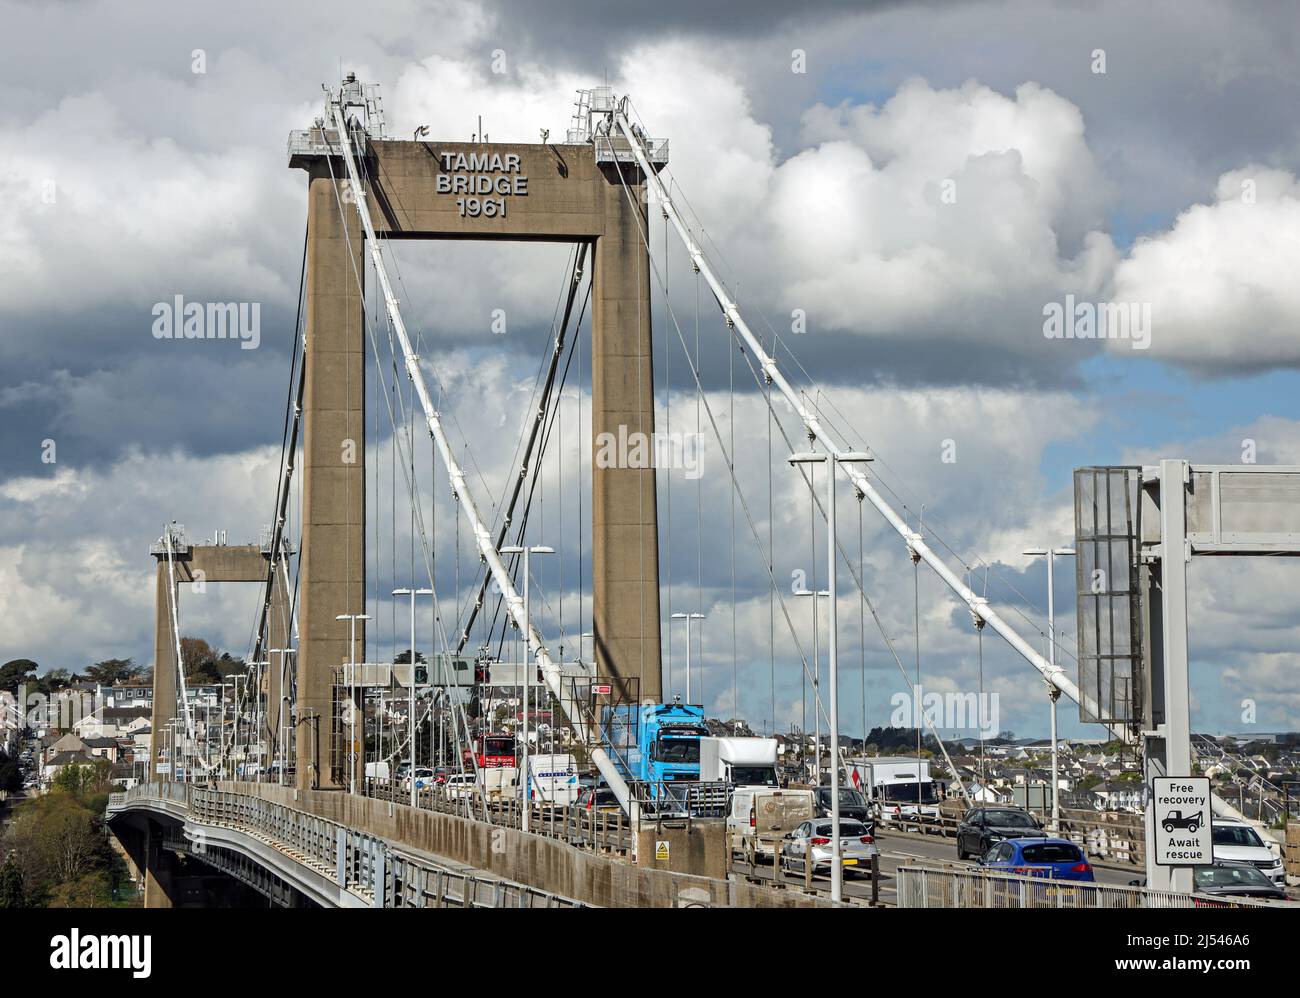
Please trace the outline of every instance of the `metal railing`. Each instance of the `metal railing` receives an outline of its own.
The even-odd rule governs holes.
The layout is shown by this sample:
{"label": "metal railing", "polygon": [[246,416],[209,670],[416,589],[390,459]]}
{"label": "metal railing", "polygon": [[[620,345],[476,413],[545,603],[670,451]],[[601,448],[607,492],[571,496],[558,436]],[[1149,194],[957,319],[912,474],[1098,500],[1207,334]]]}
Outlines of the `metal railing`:
{"label": "metal railing", "polygon": [[196,824],[228,828],[249,834],[376,907],[438,907],[457,906],[492,907],[499,900],[509,907],[582,907],[580,903],[545,891],[445,867],[408,856],[385,840],[304,811],[245,794],[163,781],[139,785],[125,792],[109,795],[109,816],[132,804],[168,802],[184,806]]}
{"label": "metal railing", "polygon": [[1231,907],[1270,907],[1267,902],[1248,899],[1230,899],[1200,894],[1186,894],[1001,873],[984,870],[933,867],[918,865],[900,867],[897,872],[897,901],[900,908],[1045,908],[1096,909]]}
{"label": "metal railing", "polygon": [[642,816],[647,818],[666,817],[724,817],[728,812],[730,797],[730,785],[723,782],[673,781],[630,781],[629,786],[630,796],[636,801]]}
{"label": "metal railing", "polygon": [[[1142,816],[1118,812],[1103,812],[1061,808],[1061,825],[1057,836],[1074,842],[1091,858],[1119,868],[1143,868],[1145,861],[1145,834]],[[920,818],[912,816],[893,817],[886,815],[876,823],[881,831],[905,831],[914,828],[923,833],[953,838],[962,819],[960,812],[950,811],[942,805],[938,817]],[[1046,827],[1048,816],[1034,810]],[[996,810],[999,804],[979,805]],[[1012,810],[1016,805],[1005,805]]]}
{"label": "metal railing", "polygon": [[[629,855],[634,850],[635,835],[627,817],[620,809],[604,811],[571,805],[553,805],[534,800],[530,806],[529,832],[560,840],[576,847],[606,854]],[[438,786],[417,791],[417,806],[423,809],[515,829],[522,829],[523,804],[513,795],[483,797],[481,789],[454,789],[448,793]],[[410,804],[410,790],[397,781],[366,778],[364,793],[373,798],[399,804]]]}

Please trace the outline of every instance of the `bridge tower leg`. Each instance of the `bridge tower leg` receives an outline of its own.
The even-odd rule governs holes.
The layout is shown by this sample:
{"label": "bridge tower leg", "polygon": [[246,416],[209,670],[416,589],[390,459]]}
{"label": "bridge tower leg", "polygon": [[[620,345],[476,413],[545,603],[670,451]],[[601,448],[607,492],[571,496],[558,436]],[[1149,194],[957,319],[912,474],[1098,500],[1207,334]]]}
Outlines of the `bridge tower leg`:
{"label": "bridge tower leg", "polygon": [[[168,591],[170,583],[167,558],[157,556],[155,596],[155,642],[149,763],[146,781],[159,781],[158,765],[161,754],[167,744],[166,727],[176,717],[177,699],[177,685],[175,643],[172,632]],[[175,760],[169,760],[169,767]]]}
{"label": "bridge tower leg", "polygon": [[153,821],[148,821],[145,826],[144,837],[144,908],[170,908],[175,905],[176,899],[174,880],[174,859],[170,853],[161,848],[161,830]]}
{"label": "bridge tower leg", "polygon": [[[641,232],[648,232],[642,177],[634,165],[602,165],[605,231],[596,239],[592,323],[592,525],[593,617],[597,673],[622,682],[621,696],[659,700],[662,696],[656,474],[654,463],[655,424],[649,257]],[[620,459],[611,467],[599,459],[603,444],[613,441]],[[631,468],[637,445],[643,442],[650,465]]]}
{"label": "bridge tower leg", "polygon": [[[364,302],[361,289],[365,271],[363,237],[354,206],[345,198],[346,180],[339,179],[337,191],[327,158],[315,159],[309,172],[306,290],[306,357],[303,423],[303,491],[296,725],[296,780],[299,788],[346,786],[346,773],[335,773],[332,713],[335,669],[349,660],[349,623],[334,619],[340,614],[365,612],[365,569]],[[364,625],[357,622],[357,647],[364,650]],[[334,176],[346,176],[341,160],[333,161]]]}

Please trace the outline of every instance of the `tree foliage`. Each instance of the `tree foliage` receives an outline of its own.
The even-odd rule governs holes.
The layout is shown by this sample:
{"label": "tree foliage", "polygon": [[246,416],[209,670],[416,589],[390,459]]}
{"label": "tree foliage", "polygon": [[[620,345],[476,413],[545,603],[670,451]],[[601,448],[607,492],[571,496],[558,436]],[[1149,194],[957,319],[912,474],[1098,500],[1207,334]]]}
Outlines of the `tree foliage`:
{"label": "tree foliage", "polygon": [[113,685],[131,680],[139,676],[142,670],[134,662],[132,658],[120,659],[114,658],[101,661],[87,668],[85,678],[89,681],[104,685]]}
{"label": "tree foliage", "polygon": [[0,909],[16,909],[26,907],[26,897],[24,887],[24,879],[22,869],[18,862],[16,853],[11,851],[7,856],[3,865],[0,865]]}
{"label": "tree foliage", "polygon": [[3,751],[0,751],[0,791],[14,793],[20,790],[22,786],[22,773],[17,760]]}
{"label": "tree foliage", "polygon": [[12,853],[21,872],[25,903],[41,907],[57,897],[65,901],[86,897],[87,885],[74,886],[57,894],[61,885],[77,882],[88,875],[108,872],[115,861],[102,825],[102,812],[94,812],[74,794],[57,790],[26,802],[19,806],[4,838],[0,843],[0,850]]}
{"label": "tree foliage", "polygon": [[29,659],[19,658],[7,662],[0,666],[0,690],[6,690],[12,693],[16,693],[18,685],[24,681],[30,679],[39,667],[37,663]]}

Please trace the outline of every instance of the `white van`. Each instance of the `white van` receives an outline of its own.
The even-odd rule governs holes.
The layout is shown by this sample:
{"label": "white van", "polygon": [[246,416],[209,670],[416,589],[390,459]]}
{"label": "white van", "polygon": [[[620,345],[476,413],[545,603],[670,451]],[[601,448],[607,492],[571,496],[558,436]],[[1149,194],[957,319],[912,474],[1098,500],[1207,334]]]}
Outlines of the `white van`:
{"label": "white van", "polygon": [[576,804],[582,789],[579,782],[576,760],[572,754],[542,754],[529,757],[530,793],[532,801],[555,806],[564,806]]}
{"label": "white van", "polygon": [[744,853],[751,843],[756,856],[775,856],[777,842],[803,822],[816,817],[815,794],[811,789],[776,789],[765,787],[739,787],[734,792],[726,821],[729,845],[733,853]]}

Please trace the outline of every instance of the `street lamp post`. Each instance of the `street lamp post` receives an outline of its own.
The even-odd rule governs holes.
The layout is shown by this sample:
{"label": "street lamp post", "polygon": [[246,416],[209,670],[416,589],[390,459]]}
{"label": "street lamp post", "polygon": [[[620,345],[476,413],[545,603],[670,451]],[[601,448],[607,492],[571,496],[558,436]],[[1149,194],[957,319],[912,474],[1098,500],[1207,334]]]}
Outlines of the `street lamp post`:
{"label": "street lamp post", "polygon": [[686,657],[686,688],[685,693],[687,705],[692,702],[691,691],[691,620],[705,620],[707,615],[697,612],[675,612],[671,614],[671,619],[684,619],[686,623],[686,638],[687,642]]}
{"label": "street lamp post", "polygon": [[288,648],[268,648],[268,654],[280,654],[279,682],[280,696],[277,706],[276,762],[278,770],[278,781],[282,786],[286,784],[285,773],[287,758],[287,705],[289,701],[286,662],[287,655],[295,653],[296,649]]}
{"label": "street lamp post", "polygon": [[[1054,618],[1054,557],[1059,556],[1072,556],[1076,553],[1073,548],[1029,548],[1022,553],[1029,556],[1045,556],[1047,567],[1047,588],[1048,638],[1049,663],[1055,668],[1057,637]],[[1053,832],[1059,831],[1059,768],[1057,734],[1057,704],[1061,692],[1054,684],[1049,684],[1051,732],[1052,799],[1051,810],[1051,828]]]}
{"label": "street lamp post", "polygon": [[[372,619],[366,614],[341,614],[336,616],[336,620],[348,620],[350,624],[349,665],[349,692],[352,722],[350,726],[349,763],[349,792],[354,794],[356,789],[355,780],[357,765],[357,732],[357,703],[355,671],[356,667],[355,652],[356,621]],[[364,711],[363,712],[363,737],[364,739]]]}
{"label": "street lamp post", "polygon": [[[821,772],[820,767],[820,713],[818,709],[820,690],[820,669],[819,624],[817,612],[817,598],[829,598],[830,590],[816,590],[800,589],[793,592],[796,597],[811,597],[813,601],[813,636],[812,647],[814,710],[814,783],[820,787]],[[801,739],[806,738],[806,731],[801,731]]]}
{"label": "street lamp post", "polygon": [[[836,498],[835,488],[837,465],[870,461],[871,456],[863,452],[850,452],[842,454],[801,453],[792,455],[788,461],[793,465],[827,463],[826,500],[828,572],[827,576],[828,628],[829,717],[831,751],[831,867],[832,901],[842,901],[843,877],[840,825],[840,757],[839,748],[837,650],[838,646],[836,581],[837,573]],[[818,744],[818,775],[820,779],[820,748]],[[814,615],[817,602],[814,598]]]}
{"label": "street lamp post", "polygon": [[416,739],[415,708],[416,626],[415,602],[418,595],[433,595],[432,588],[399,588],[392,591],[393,596],[410,595],[410,642],[409,657],[410,673],[408,707],[408,736],[410,759],[408,775],[411,789],[410,806],[417,807],[417,794],[415,773],[416,769],[415,745]]}
{"label": "street lamp post", "polygon": [[249,748],[257,747],[257,783],[262,783],[265,754],[263,750],[264,728],[262,692],[262,680],[264,668],[269,665],[269,660],[260,660],[250,663],[254,670],[252,676],[254,689],[253,693],[251,722],[252,728]]}
{"label": "street lamp post", "polygon": [[524,832],[529,832],[531,804],[531,780],[528,768],[529,747],[528,742],[528,715],[530,707],[532,678],[534,668],[532,634],[530,611],[530,554],[554,554],[554,548],[542,545],[524,546],[513,545],[500,548],[500,554],[520,554],[522,558],[523,582],[523,600],[525,647],[525,673],[523,685],[523,700],[522,723],[523,742],[521,752],[523,784],[523,796],[521,804],[521,827]]}

